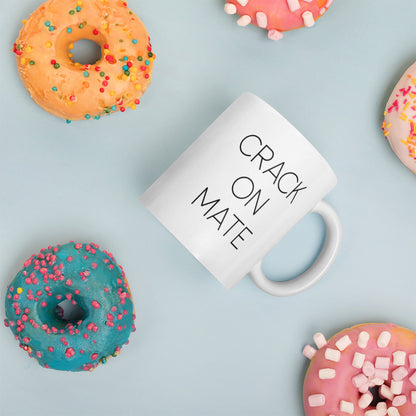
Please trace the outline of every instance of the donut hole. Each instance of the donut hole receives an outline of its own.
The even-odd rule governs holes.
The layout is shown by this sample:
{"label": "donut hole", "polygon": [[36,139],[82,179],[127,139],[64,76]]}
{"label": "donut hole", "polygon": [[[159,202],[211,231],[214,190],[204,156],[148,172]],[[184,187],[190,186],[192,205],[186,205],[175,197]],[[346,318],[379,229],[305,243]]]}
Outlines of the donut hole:
{"label": "donut hole", "polygon": [[369,407],[371,407],[376,408],[377,404],[381,402],[386,402],[386,399],[382,398],[379,393],[379,386],[375,386],[370,388],[369,387],[369,392],[371,393],[373,397],[373,401],[370,403]]}
{"label": "donut hole", "polygon": [[93,41],[88,39],[82,39],[74,43],[73,49],[69,49],[69,52],[72,54],[71,59],[74,63],[78,63],[82,65],[92,65],[96,63],[101,60],[102,54],[100,45]]}
{"label": "donut hole", "polygon": [[85,313],[83,309],[74,301],[66,299],[56,305],[55,310],[55,315],[57,319],[65,324],[70,323],[74,325],[79,321],[84,319]]}

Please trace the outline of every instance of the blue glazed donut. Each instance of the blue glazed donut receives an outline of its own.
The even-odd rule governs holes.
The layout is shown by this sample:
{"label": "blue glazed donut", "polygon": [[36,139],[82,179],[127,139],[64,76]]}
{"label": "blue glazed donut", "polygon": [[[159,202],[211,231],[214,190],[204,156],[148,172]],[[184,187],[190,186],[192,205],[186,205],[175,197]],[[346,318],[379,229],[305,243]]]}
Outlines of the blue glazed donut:
{"label": "blue glazed donut", "polygon": [[[29,356],[36,358],[41,366],[58,370],[73,371],[92,370],[101,363],[105,363],[109,357],[118,355],[123,345],[128,343],[129,336],[134,327],[134,309],[130,289],[123,270],[116,262],[111,253],[100,250],[98,245],[92,243],[88,244],[70,242],[64,245],[42,249],[40,253],[29,258],[8,287],[5,302],[6,316],[5,323],[13,332],[21,347],[28,352]],[[78,311],[71,320],[65,318],[64,302],[70,302]]]}

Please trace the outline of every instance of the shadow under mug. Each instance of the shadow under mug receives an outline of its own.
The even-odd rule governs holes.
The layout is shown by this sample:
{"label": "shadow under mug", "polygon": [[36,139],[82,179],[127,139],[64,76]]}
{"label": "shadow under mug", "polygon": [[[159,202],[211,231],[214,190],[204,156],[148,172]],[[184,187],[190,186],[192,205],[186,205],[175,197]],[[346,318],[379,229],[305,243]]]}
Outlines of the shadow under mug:
{"label": "shadow under mug", "polygon": [[[231,288],[248,274],[258,287],[274,296],[290,296],[305,290],[320,280],[334,262],[340,246],[342,237],[342,228],[337,212],[322,199],[333,189],[337,182],[336,176],[326,161],[305,137],[278,112],[258,97],[250,93],[245,93],[230,106],[168,169],[141,197],[141,201],[160,222],[226,287]],[[318,257],[309,269],[291,280],[279,282],[269,280],[262,271],[262,259],[309,212],[319,213],[326,223],[326,235],[324,244]]]}

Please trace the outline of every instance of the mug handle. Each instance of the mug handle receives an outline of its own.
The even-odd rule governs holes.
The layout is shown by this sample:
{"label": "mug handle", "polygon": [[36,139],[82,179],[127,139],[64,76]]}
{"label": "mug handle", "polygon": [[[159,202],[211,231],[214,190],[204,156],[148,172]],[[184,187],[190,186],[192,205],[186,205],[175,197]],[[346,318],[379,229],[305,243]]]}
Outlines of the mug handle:
{"label": "mug handle", "polygon": [[338,215],[331,205],[324,201],[320,201],[312,210],[311,212],[320,214],[324,220],[326,227],[326,235],[324,244],[318,257],[309,269],[298,276],[288,281],[271,281],[263,274],[262,267],[263,260],[259,261],[249,273],[250,277],[257,286],[264,291],[274,296],[283,297],[295,295],[309,288],[320,280],[333,263],[339,250],[342,238],[342,226]]}

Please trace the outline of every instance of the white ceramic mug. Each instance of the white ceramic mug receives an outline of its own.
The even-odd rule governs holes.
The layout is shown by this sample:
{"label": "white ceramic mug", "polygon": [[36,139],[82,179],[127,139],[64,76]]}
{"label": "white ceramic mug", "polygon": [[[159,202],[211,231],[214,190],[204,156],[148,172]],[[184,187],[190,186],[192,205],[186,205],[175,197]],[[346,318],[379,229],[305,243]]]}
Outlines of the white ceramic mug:
{"label": "white ceramic mug", "polygon": [[[230,288],[248,274],[261,289],[275,296],[287,296],[296,294],[312,286],[328,271],[338,252],[342,236],[342,228],[338,215],[323,199],[336,184],[336,176],[326,161],[303,135],[273,108],[253,94],[245,93],[226,110],[169,168],[142,196],[141,200],[152,213],[225,287]],[[277,282],[267,279],[261,270],[262,260],[273,247],[309,212],[316,212],[323,217],[327,230],[322,251],[312,266],[301,275],[288,281]]]}

